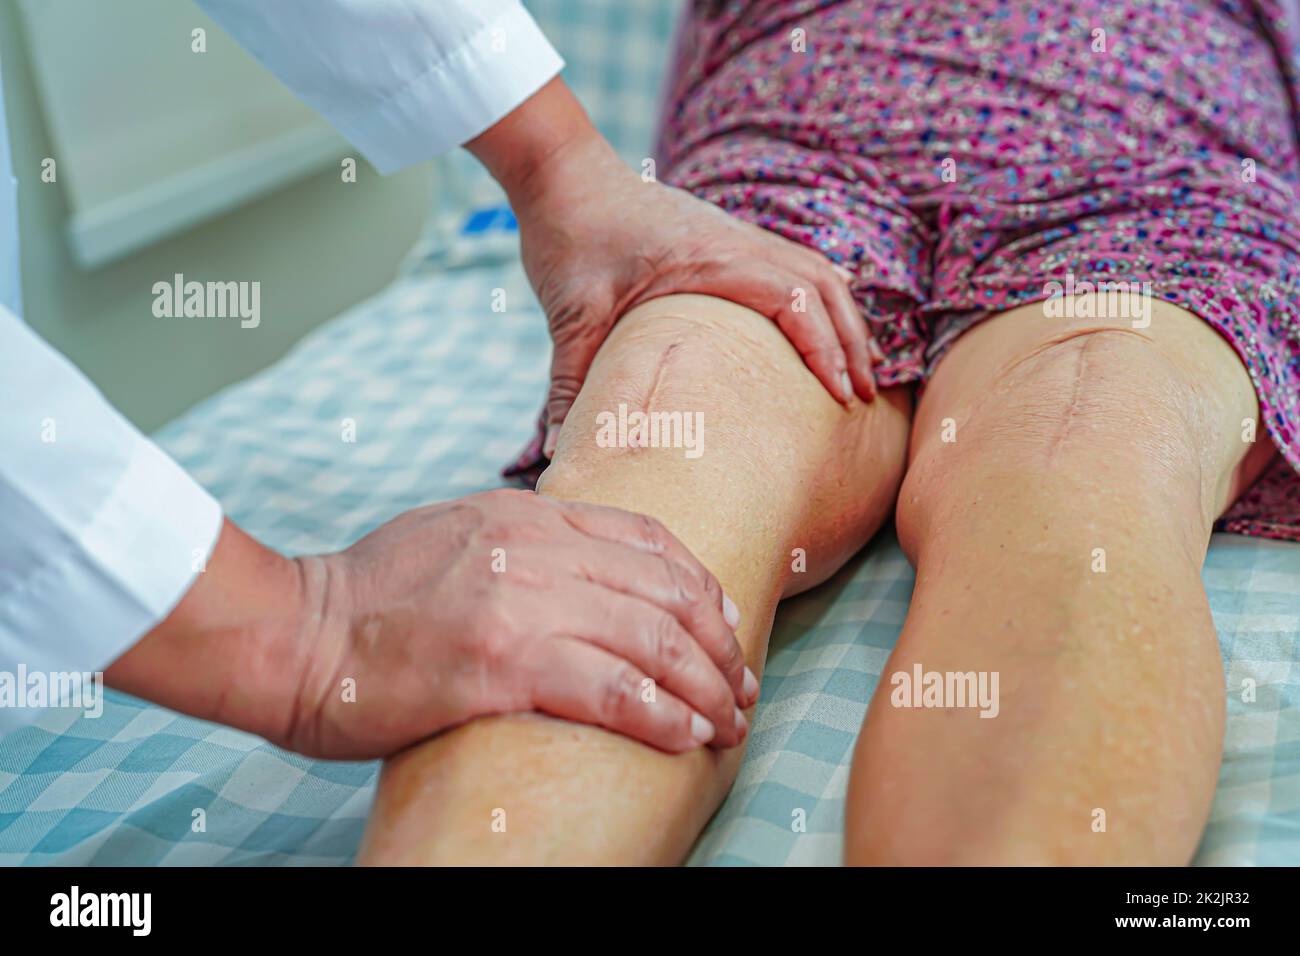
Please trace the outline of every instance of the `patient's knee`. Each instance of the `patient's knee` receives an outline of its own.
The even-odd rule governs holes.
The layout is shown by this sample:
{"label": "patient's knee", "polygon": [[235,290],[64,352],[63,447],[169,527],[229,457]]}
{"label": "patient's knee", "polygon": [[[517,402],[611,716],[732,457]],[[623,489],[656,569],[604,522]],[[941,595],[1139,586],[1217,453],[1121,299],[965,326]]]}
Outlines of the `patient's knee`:
{"label": "patient's knee", "polygon": [[988,379],[985,393],[967,404],[949,424],[951,433],[928,442],[928,452],[953,464],[970,459],[1003,464],[1029,475],[1045,475],[1100,454],[1121,459],[1138,474],[1180,475],[1195,467],[1198,424],[1194,387],[1185,374],[1151,338],[1131,329],[1100,326],[1074,329],[1056,335],[1005,361]]}
{"label": "patient's knee", "polygon": [[1073,330],[1054,337],[1007,364],[997,376],[993,387],[1013,400],[1000,404],[1000,412],[972,422],[974,437],[1023,454],[1025,466],[1049,468],[1071,457],[1103,450],[1130,457],[1135,468],[1149,464],[1181,467],[1191,450],[1190,391],[1182,373],[1150,338],[1130,329],[1099,327]]}
{"label": "patient's knee", "polygon": [[562,429],[553,464],[538,487],[546,493],[608,467],[629,467],[629,462],[654,462],[656,469],[710,468],[710,459],[727,461],[729,468],[744,467],[745,455],[762,456],[767,467],[795,466],[779,459],[797,454],[789,441],[771,440],[800,427],[811,402],[833,402],[805,368],[799,356],[776,326],[760,314],[724,300],[695,295],[674,295],[647,302],[621,318],[602,347]]}
{"label": "patient's knee", "polygon": [[600,393],[612,393],[652,410],[683,396],[714,401],[762,402],[774,387],[798,391],[817,384],[799,356],[776,325],[761,314],[723,299],[698,295],[673,295],[649,301],[622,316],[595,359],[589,380],[598,382]]}
{"label": "patient's knee", "polygon": [[1122,496],[1132,502],[1146,501],[1195,505],[1198,499],[1206,416],[1198,413],[1198,397],[1184,370],[1156,343],[1138,331],[1110,326],[1071,328],[1002,359],[993,375],[981,369],[961,369],[975,378],[953,391],[955,408],[930,408],[914,440],[914,455],[899,498],[897,521],[906,546],[914,547],[937,513],[948,515],[977,505],[996,487],[1018,488],[1014,499],[1025,505],[1034,498],[1075,504],[1074,510],[1051,509],[1058,522],[1067,513],[1087,514],[1082,502]]}

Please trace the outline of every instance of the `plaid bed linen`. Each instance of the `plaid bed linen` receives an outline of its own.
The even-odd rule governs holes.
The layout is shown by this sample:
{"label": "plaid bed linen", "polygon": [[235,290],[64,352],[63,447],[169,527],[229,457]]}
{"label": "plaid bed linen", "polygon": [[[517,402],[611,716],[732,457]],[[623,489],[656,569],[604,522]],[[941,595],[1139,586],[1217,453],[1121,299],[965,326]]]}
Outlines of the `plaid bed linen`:
{"label": "plaid bed linen", "polygon": [[[162,444],[222,501],[229,515],[256,536],[289,554],[342,547],[407,508],[496,486],[498,469],[531,433],[545,382],[549,348],[542,318],[517,264],[408,278],[314,333],[280,363],[199,406],[159,433]],[[345,864],[352,860],[366,820],[378,764],[317,762],[287,754],[253,737],[184,717],[111,691],[100,719],[60,710],[0,741],[0,864]],[[914,577],[891,533],[883,533],[826,585],[781,605],[749,747],[737,784],[690,857],[693,865],[834,865],[840,860],[844,796],[854,736],[906,612]],[[1218,534],[1203,572],[1225,656],[1229,703],[1225,758],[1211,822],[1196,861],[1203,864],[1295,864],[1300,855],[1300,546]],[[504,288],[510,308],[504,315],[490,311],[494,288]],[[340,441],[343,419],[355,422],[356,443]],[[806,832],[796,832],[795,817],[806,818]]]}

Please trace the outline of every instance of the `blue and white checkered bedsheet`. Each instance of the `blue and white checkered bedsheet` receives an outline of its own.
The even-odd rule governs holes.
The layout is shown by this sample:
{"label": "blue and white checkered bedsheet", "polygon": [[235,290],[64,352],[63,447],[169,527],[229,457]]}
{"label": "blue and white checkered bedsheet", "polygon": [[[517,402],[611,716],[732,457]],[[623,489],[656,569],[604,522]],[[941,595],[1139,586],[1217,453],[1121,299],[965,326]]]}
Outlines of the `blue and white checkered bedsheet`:
{"label": "blue and white checkered bedsheet", "polygon": [[[342,547],[404,509],[497,485],[497,470],[530,434],[545,382],[548,345],[541,317],[517,265],[406,279],[312,335],[272,369],[215,397],[163,430],[161,442],[221,499],[231,517],[267,543],[290,553]],[[353,858],[368,811],[377,765],[312,761],[286,754],[254,738],[112,694],[98,720],[57,712],[0,742],[0,864],[342,864]],[[907,608],[913,575],[892,537],[886,533],[825,586],[781,606],[747,757],[736,786],[691,856],[695,864],[833,864],[839,861],[843,806],[852,742]],[[1202,864],[1286,864],[1300,861],[1300,546],[1218,535],[1204,573],[1226,657],[1229,695],[1227,751],[1212,820],[1198,857]],[[506,289],[508,312],[490,311],[494,288]],[[355,421],[356,443],[341,441],[343,419]],[[798,810],[807,818],[806,833],[791,827]],[[1252,702],[1242,699],[1247,680],[1258,685]]]}

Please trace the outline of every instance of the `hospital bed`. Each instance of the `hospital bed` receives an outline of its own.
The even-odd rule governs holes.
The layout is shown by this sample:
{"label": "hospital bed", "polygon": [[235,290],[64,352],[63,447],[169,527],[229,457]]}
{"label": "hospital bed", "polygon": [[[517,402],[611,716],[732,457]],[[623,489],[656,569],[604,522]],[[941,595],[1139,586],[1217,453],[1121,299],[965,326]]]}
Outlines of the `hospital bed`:
{"label": "hospital bed", "polygon": [[[499,485],[498,470],[531,435],[546,382],[549,347],[542,317],[518,264],[513,218],[490,183],[461,156],[441,161],[439,194],[427,231],[399,280],[381,294],[324,325],[272,368],[213,397],[158,433],[161,443],[221,500],[229,515],[255,536],[289,554],[340,548],[405,509]],[[369,809],[379,764],[322,762],[293,756],[248,735],[176,714],[111,691],[98,720],[59,710],[0,741],[0,864],[339,865],[353,860]],[[845,792],[854,738],[907,609],[914,577],[891,532],[886,530],[827,584],[781,605],[746,759],[730,795],[699,841],[689,862],[702,865],[834,865],[840,860]],[[1195,861],[1199,864],[1300,864],[1300,546],[1216,534],[1203,572],[1224,655],[1228,705],[1225,757],[1210,822]],[[617,146],[633,161],[645,155],[672,10],[671,0],[553,0],[529,4],[570,61],[568,77]],[[506,290],[507,312],[492,311],[494,289]],[[351,420],[355,442],[342,441],[345,420]]]}

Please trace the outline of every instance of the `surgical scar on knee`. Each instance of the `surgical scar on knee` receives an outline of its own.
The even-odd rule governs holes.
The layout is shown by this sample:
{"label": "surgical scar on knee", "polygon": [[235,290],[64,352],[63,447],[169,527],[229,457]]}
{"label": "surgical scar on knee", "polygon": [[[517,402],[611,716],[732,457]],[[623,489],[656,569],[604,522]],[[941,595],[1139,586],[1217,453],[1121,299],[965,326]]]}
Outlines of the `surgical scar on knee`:
{"label": "surgical scar on knee", "polygon": [[657,360],[652,376],[651,384],[641,404],[643,412],[650,412],[659,392],[666,371],[682,348],[683,342],[673,342],[664,349]]}
{"label": "surgical scar on knee", "polygon": [[617,411],[606,409],[597,413],[596,447],[625,449],[629,454],[637,454],[647,449],[681,448],[687,459],[696,459],[703,453],[704,411],[665,407],[672,401],[664,395],[667,377],[676,373],[673,368],[688,353],[685,342],[678,340],[667,343],[649,342],[639,344],[653,359],[637,361],[623,391],[629,400],[618,402]]}
{"label": "surgical scar on knee", "polygon": [[[1090,396],[1101,398],[1108,389],[1104,376],[1097,373],[1095,347],[1101,343],[1100,336],[1111,333],[1136,338],[1147,345],[1154,346],[1154,340],[1138,331],[1129,328],[1109,326],[1089,326],[1063,332],[1044,341],[1025,354],[1017,357],[1003,368],[998,378],[1004,380],[1020,367],[1064,346],[1068,347],[1074,361],[1063,381],[1064,406],[1054,416],[1053,429],[1043,448],[1048,462],[1052,461],[1067,443],[1077,429],[1090,402]],[[1157,357],[1160,353],[1153,348],[1151,354]]]}
{"label": "surgical scar on knee", "polygon": [[[1133,336],[1149,344],[1154,344],[1154,339],[1134,329],[1114,326],[1090,326],[1066,331],[1045,340],[1029,352],[1015,359],[1001,371],[1004,375],[1023,363],[1039,356],[1049,350],[1068,343],[1077,338],[1107,333],[1112,333]],[[1092,340],[1086,338],[1082,348],[1087,348]]]}

